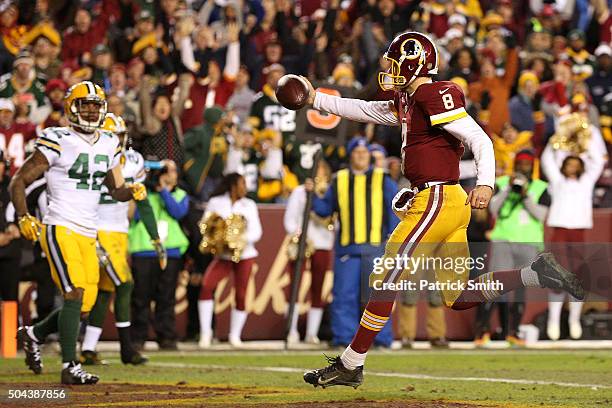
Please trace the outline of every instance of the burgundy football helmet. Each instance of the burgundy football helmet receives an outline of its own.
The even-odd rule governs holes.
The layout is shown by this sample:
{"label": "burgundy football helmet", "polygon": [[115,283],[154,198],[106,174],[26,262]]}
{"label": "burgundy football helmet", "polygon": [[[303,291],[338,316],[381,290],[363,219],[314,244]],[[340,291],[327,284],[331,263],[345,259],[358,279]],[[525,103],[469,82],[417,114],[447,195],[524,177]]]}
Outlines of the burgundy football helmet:
{"label": "burgundy football helmet", "polygon": [[396,36],[383,56],[383,57],[391,62],[390,68],[385,72],[379,72],[379,85],[384,90],[390,90],[407,87],[415,78],[438,74],[438,53],[435,45],[432,40],[425,35],[417,32],[406,32]]}

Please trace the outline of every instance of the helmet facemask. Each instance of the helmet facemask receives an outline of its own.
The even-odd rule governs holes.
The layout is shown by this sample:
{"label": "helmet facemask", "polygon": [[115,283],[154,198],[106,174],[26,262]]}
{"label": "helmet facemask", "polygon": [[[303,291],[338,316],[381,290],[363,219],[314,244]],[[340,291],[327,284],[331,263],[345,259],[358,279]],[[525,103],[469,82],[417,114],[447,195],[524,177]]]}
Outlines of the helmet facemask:
{"label": "helmet facemask", "polygon": [[[102,126],[107,110],[107,102],[98,96],[87,96],[89,97],[75,99],[70,105],[68,119],[73,125],[87,132],[91,133]],[[82,114],[82,109],[85,103],[94,103],[98,105],[98,115],[97,120],[86,120],[92,118],[84,118]]]}
{"label": "helmet facemask", "polygon": [[379,84],[382,90],[386,91],[393,90],[407,86],[407,80],[404,76],[400,74],[400,66],[399,62],[394,59],[389,57],[385,54],[383,58],[391,62],[391,65],[388,70],[383,72],[379,72],[378,78]]}

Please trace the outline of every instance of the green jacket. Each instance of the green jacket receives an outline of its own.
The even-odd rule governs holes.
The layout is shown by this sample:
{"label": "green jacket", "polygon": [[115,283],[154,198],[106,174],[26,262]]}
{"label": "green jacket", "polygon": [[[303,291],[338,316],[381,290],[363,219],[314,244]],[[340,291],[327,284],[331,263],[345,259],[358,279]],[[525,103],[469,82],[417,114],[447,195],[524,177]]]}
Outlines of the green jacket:
{"label": "green jacket", "polygon": [[[495,225],[490,238],[494,241],[504,241],[511,242],[534,243],[541,244],[544,240],[544,223],[533,217],[526,209],[520,197],[517,193],[510,192],[507,198],[500,209]],[[548,184],[541,180],[531,180],[526,193],[537,203],[542,195],[546,192]],[[501,190],[507,187],[510,180],[509,176],[498,177],[496,181],[497,188]]]}

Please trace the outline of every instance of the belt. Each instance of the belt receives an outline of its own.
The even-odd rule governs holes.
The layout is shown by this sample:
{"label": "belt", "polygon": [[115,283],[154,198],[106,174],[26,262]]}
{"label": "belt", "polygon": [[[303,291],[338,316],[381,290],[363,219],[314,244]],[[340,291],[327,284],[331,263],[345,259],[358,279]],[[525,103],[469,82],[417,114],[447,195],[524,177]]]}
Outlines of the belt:
{"label": "belt", "polygon": [[431,182],[427,182],[417,186],[414,188],[417,190],[416,193],[427,189],[436,185],[455,185],[459,183],[456,181],[433,181]]}

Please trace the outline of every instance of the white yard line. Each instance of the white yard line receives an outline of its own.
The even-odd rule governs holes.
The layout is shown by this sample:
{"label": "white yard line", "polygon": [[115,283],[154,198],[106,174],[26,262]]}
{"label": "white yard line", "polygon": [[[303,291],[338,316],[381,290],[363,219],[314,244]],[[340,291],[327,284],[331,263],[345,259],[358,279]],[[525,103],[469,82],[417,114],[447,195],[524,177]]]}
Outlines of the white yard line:
{"label": "white yard line", "polygon": [[[530,380],[503,378],[475,377],[460,377],[438,376],[418,374],[399,373],[368,371],[365,373],[370,376],[401,378],[409,379],[428,380],[458,381],[477,382],[505,383],[527,385],[551,385],[563,387],[584,388],[590,388],[594,390],[601,389],[612,389],[612,385],[590,384],[567,382]],[[181,363],[161,362],[149,362],[147,366],[179,368],[200,368],[226,370],[242,370],[272,372],[293,373],[302,373],[308,370],[293,367],[237,366],[224,365]]]}

